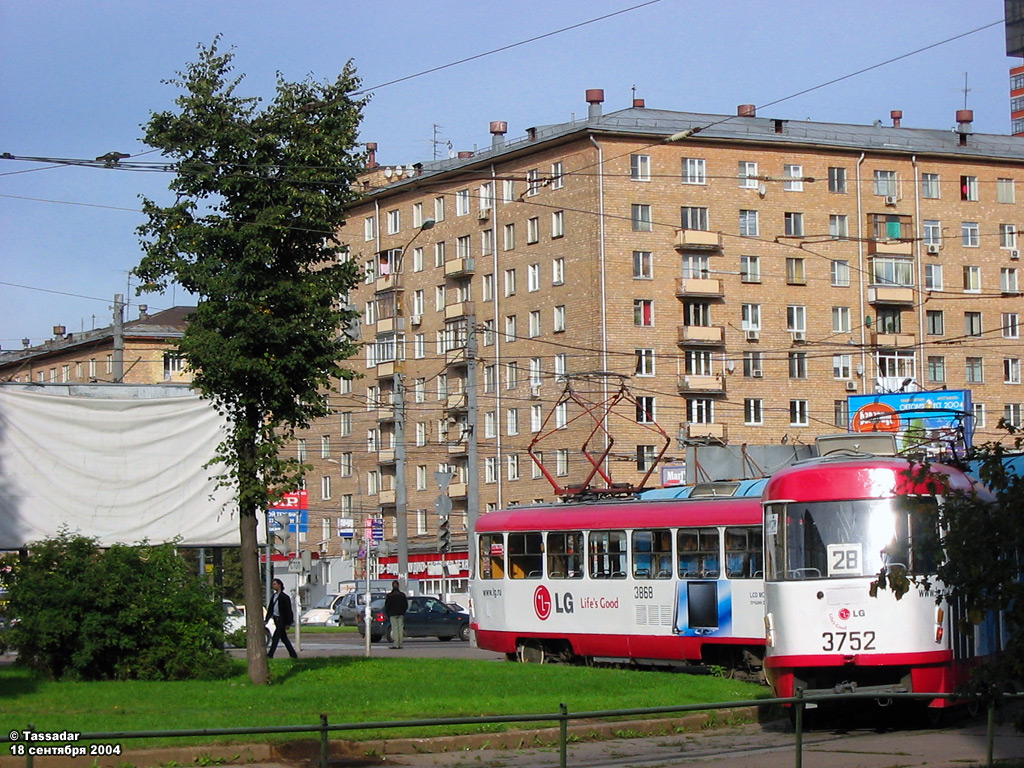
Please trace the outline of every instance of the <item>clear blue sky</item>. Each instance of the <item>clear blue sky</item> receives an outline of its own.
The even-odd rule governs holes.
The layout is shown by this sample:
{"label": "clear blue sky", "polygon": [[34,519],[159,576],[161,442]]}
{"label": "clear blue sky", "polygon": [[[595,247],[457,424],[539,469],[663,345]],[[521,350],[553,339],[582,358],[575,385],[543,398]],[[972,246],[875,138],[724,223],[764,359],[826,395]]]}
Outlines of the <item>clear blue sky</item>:
{"label": "clear blue sky", "polygon": [[[238,0],[26,0],[0,3],[0,104],[0,151],[14,155],[91,159],[111,151],[135,154],[147,149],[138,139],[151,111],[169,108],[177,90],[161,83],[195,58],[196,47],[222,33],[224,44],[236,47],[236,70],[246,75],[243,95],[269,95],[278,70],[288,79],[332,79],[351,58],[367,88],[640,4],[644,0],[464,0],[341,2]],[[507,120],[510,140],[522,136],[528,127],[586,116],[585,89],[604,88],[606,112],[630,106],[633,86],[649,107],[731,114],[740,103],[764,104],[1002,19],[1002,0],[871,0],[811,2],[807,0],[662,0],[644,7],[512,49],[376,90],[365,114],[361,139],[379,142],[379,162],[392,165],[432,158],[434,130],[456,150],[488,146],[490,120]],[[166,201],[167,176],[0,161],[0,346],[13,350],[25,338],[41,343],[58,324],[72,332],[108,325],[115,292],[156,309],[191,302],[181,293],[135,298],[127,273],[138,261],[139,194]],[[1002,24],[834,85],[759,111],[759,116],[868,124],[902,108],[906,127],[952,128],[956,109],[963,107],[966,72],[977,132],[1009,133],[1007,58]]]}

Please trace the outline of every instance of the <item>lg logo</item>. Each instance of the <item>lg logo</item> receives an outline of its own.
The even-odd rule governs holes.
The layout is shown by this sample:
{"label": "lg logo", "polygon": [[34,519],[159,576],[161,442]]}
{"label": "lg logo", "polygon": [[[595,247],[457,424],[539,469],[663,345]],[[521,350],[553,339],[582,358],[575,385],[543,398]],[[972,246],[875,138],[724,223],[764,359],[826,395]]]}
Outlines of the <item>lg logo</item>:
{"label": "lg logo", "polygon": [[550,616],[553,604],[550,592],[545,586],[541,585],[535,591],[533,599],[535,611],[539,619],[543,620],[547,620]]}

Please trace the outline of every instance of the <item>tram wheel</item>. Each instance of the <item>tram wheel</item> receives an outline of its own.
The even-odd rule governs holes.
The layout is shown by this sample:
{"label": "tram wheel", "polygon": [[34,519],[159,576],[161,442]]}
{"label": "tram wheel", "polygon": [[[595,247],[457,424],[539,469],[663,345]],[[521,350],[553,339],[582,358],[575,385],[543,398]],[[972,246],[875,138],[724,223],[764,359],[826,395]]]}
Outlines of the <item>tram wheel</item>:
{"label": "tram wheel", "polygon": [[545,653],[543,647],[538,643],[533,643],[523,642],[518,645],[518,656],[521,662],[526,663],[536,663],[541,664],[545,663]]}

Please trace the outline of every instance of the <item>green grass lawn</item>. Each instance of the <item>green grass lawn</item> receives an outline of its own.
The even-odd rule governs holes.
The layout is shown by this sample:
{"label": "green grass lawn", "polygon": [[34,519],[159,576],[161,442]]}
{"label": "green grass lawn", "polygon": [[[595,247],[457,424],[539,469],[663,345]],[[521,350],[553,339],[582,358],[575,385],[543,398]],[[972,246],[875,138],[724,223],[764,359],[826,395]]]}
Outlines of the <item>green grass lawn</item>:
{"label": "green grass lawn", "polygon": [[[272,684],[263,688],[249,684],[243,661],[238,663],[238,675],[224,681],[51,683],[14,666],[0,667],[0,721],[12,728],[23,728],[30,722],[36,730],[63,730],[103,732],[315,724],[323,712],[331,723],[556,712],[563,701],[571,711],[650,707],[753,699],[770,695],[765,687],[716,677],[551,665],[533,665],[471,660],[374,659],[338,657],[270,660]],[[128,748],[185,743],[263,741],[274,737],[239,737],[132,740]],[[435,735],[521,727],[522,726],[441,726],[415,735]],[[360,736],[413,735],[412,729]],[[303,738],[284,734],[279,739]]]}

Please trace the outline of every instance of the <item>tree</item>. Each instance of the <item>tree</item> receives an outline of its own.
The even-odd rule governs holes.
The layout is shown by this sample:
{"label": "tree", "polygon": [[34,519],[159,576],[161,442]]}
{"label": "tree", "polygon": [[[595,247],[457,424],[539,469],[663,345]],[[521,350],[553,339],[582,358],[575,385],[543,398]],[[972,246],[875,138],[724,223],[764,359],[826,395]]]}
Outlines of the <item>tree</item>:
{"label": "tree", "polygon": [[267,683],[256,524],[275,494],[298,487],[304,466],[280,452],[296,431],[329,413],[327,395],[333,379],[352,376],[337,364],[354,353],[355,345],[340,331],[356,314],[340,308],[339,300],[360,277],[356,265],[345,258],[333,238],[355,196],[350,188],[364,162],[355,146],[364,100],[352,98],[359,81],[350,62],[333,83],[288,83],[278,74],[275,97],[263,107],[260,99],[235,95],[242,78],[231,77],[233,52],[220,53],[217,39],[169,83],[180,88],[175,111],[154,112],[145,127],[145,142],[176,161],[178,170],[169,188],[177,195],[175,203],[164,208],[145,198],[142,205],[148,221],[138,228],[145,256],[133,272],[141,279],[140,291],[163,291],[174,280],[199,298],[179,347],[194,374],[194,385],[229,419],[229,434],[217,452],[228,468],[221,480],[237,489],[244,601],[246,606],[249,674],[253,683]]}

